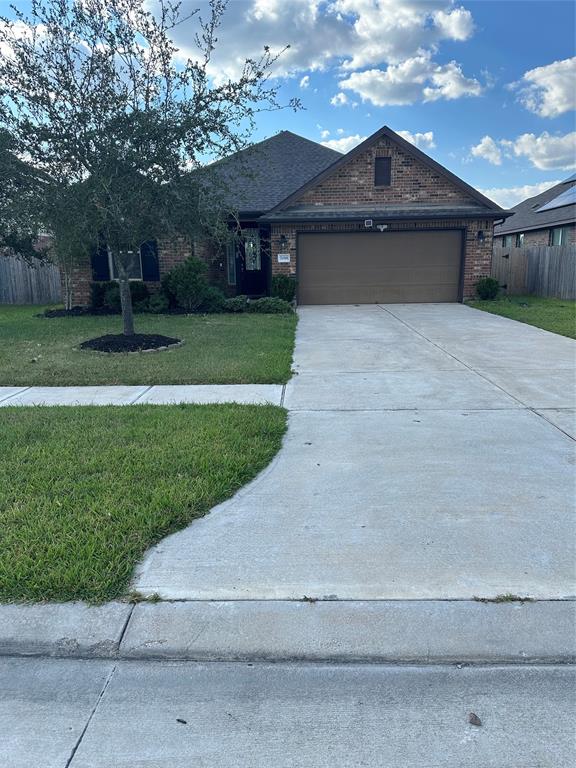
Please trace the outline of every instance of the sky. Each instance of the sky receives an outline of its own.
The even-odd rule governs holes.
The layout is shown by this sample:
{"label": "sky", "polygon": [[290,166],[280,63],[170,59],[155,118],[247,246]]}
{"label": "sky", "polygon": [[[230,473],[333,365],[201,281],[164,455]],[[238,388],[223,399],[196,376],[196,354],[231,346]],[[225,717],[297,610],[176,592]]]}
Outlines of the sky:
{"label": "sky", "polygon": [[[288,110],[260,115],[255,141],[286,129],[345,152],[385,124],[399,132],[459,176],[505,207],[516,203],[573,174],[576,163],[576,129],[573,112],[576,106],[575,4],[569,0],[479,0],[459,3],[442,0],[232,0],[224,17],[213,65],[214,77],[234,75],[244,58],[257,55],[266,43],[274,50],[290,45],[277,66],[281,100],[300,97],[304,109],[295,113]],[[175,33],[175,41],[187,51],[192,29],[184,24]],[[185,0],[183,8],[192,10],[198,3]]]}
{"label": "sky", "polygon": [[[273,70],[282,103],[298,97],[304,108],[259,114],[254,142],[286,129],[346,153],[385,124],[506,208],[570,176],[576,168],[576,42],[576,4],[571,0],[384,0],[229,0],[209,70],[215,81],[237,76],[246,57],[258,57],[266,44],[274,51],[285,49]],[[182,54],[194,56],[194,18],[176,27],[172,35]],[[186,15],[198,7],[206,14],[206,0],[182,0],[182,11]],[[9,0],[0,0],[0,12],[10,16]],[[12,0],[22,9],[28,0]],[[158,0],[145,0],[152,8]]]}

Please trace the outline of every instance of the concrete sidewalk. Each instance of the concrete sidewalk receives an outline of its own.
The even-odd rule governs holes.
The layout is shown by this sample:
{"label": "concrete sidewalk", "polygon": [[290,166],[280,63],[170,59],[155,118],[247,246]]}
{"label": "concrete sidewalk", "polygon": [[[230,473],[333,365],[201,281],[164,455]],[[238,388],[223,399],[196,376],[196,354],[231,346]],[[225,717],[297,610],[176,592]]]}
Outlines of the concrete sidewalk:
{"label": "concrete sidewalk", "polygon": [[0,387],[0,406],[52,406],[162,404],[192,403],[197,404],[208,404],[232,402],[242,404],[268,404],[281,405],[284,393],[284,385],[260,384],[246,385],[165,385],[143,386],[88,386],[66,387]]}

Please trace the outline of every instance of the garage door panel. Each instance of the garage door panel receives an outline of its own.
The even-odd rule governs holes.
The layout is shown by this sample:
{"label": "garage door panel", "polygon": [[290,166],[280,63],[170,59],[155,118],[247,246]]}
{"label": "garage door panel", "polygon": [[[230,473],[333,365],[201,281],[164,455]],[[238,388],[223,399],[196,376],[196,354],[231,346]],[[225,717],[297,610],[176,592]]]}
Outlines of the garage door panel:
{"label": "garage door panel", "polygon": [[460,281],[461,235],[459,231],[422,231],[395,233],[351,233],[300,235],[298,246],[299,288],[299,302],[303,304],[441,302],[457,301]]}

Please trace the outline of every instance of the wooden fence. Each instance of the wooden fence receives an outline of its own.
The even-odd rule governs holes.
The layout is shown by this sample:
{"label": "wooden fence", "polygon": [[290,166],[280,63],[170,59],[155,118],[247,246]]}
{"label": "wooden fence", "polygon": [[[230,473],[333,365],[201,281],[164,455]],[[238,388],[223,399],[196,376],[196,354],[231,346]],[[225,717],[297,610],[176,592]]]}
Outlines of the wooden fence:
{"label": "wooden fence", "polygon": [[504,288],[505,292],[512,295],[529,294],[545,297],[554,297],[562,299],[576,299],[576,245],[563,245],[561,246],[534,246],[505,248],[499,247],[494,248],[492,263],[492,276],[496,278]]}
{"label": "wooden fence", "polygon": [[48,304],[61,302],[61,296],[60,275],[58,267],[51,263],[33,259],[31,263],[16,255],[0,253],[0,304]]}

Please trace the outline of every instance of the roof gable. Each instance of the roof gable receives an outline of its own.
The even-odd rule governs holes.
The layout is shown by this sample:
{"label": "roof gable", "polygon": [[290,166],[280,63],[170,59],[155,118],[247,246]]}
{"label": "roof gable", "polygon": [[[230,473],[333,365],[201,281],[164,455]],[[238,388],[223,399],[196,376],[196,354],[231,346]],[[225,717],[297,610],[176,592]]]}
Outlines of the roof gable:
{"label": "roof gable", "polygon": [[[346,169],[353,169],[353,163],[369,152],[377,149],[379,144],[394,145],[406,157],[412,158],[421,169],[421,174],[425,171],[430,181],[442,180],[446,199],[442,200],[439,188],[433,189],[434,184],[429,184],[430,191],[414,192],[413,202],[423,202],[429,199],[441,202],[457,201],[461,203],[475,202],[487,211],[505,213],[502,208],[475,189],[386,126],[384,126],[347,154],[337,159],[328,167],[310,179],[299,189],[288,196],[272,209],[271,213],[283,210],[289,207],[308,202],[307,193],[335,183],[336,179],[344,173]],[[398,196],[389,202],[399,202]],[[333,197],[338,198],[338,191]],[[404,196],[405,203],[408,198]],[[398,169],[401,174],[403,169]]]}

